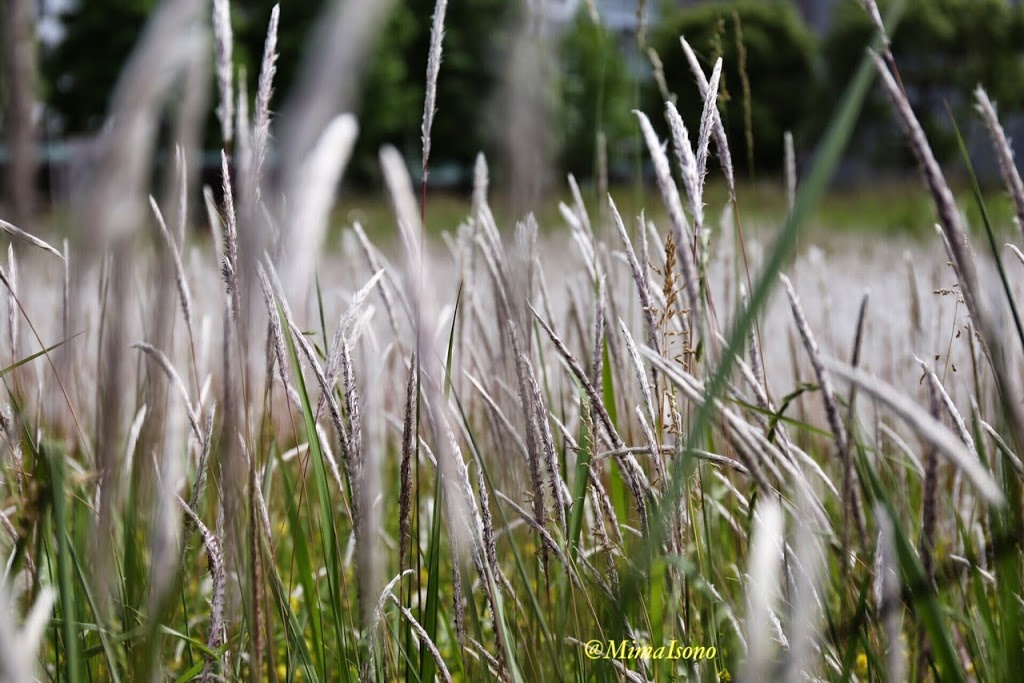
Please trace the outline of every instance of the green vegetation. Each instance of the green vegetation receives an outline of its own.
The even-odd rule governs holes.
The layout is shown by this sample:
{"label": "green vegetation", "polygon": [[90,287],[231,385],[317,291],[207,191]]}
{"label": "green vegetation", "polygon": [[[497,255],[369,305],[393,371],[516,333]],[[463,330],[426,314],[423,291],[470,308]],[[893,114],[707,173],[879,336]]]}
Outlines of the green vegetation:
{"label": "green vegetation", "polygon": [[[1023,464],[1021,251],[1002,251],[1024,223],[1024,187],[991,102],[980,88],[973,96],[1011,202],[1004,208],[980,189],[965,141],[955,134],[968,189],[954,195],[909,103],[882,31],[854,69],[790,198],[772,183],[704,182],[708,159],[729,125],[714,117],[723,85],[712,71],[700,115],[688,115],[664,144],[651,122],[664,108],[634,116],[659,192],[638,206],[570,184],[565,202],[527,217],[508,215],[480,156],[469,206],[414,185],[401,151],[384,145],[377,157],[392,216],[355,196],[334,210],[337,176],[353,148],[349,116],[329,121],[298,168],[260,166],[274,149],[268,121],[273,50],[263,58],[251,136],[240,132],[237,158],[223,157],[222,195],[192,201],[182,160],[170,196],[160,202],[132,173],[147,169],[172,88],[141,87],[97,152],[97,168],[66,214],[72,243],[61,250],[5,220],[0,228],[13,242],[0,274],[7,314],[0,346],[0,548],[8,559],[0,585],[0,677],[11,680],[530,681],[1015,680],[1024,659]],[[884,93],[922,174],[929,206],[900,201],[909,188],[824,200],[868,97]],[[814,284],[801,277],[800,244],[846,213],[883,232],[910,206],[909,224],[939,227],[894,281],[892,265],[829,255]],[[159,14],[136,49],[137,63],[172,66],[187,39]],[[342,212],[341,240],[324,242],[331,211]],[[214,240],[189,239],[195,215],[209,223]],[[866,230],[881,258],[893,244]],[[978,216],[969,232],[957,197]],[[323,103],[314,91],[297,116]],[[449,44],[429,42],[435,61]]]}

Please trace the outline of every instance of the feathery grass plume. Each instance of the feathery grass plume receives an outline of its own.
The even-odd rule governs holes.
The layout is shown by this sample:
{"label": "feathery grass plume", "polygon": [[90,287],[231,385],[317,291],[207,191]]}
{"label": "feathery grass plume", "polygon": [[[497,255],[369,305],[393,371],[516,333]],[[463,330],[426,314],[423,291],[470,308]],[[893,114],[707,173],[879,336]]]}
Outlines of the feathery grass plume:
{"label": "feathery grass plume", "polygon": [[96,164],[75,193],[87,253],[99,253],[99,249],[111,241],[135,232],[142,214],[156,138],[159,113],[169,91],[197,54],[205,50],[208,36],[194,28],[202,24],[208,0],[179,0],[174,2],[163,2],[151,16],[133,52],[132,58],[120,75],[112,97],[106,124],[99,138]]}
{"label": "feathery grass plume", "polygon": [[633,247],[620,214],[611,196],[609,194],[608,201],[621,240],[626,250],[627,257],[640,302],[643,316],[648,344],[656,351],[660,353],[657,335],[657,327],[654,320],[653,308],[645,266],[641,266]]}
{"label": "feathery grass plume", "polygon": [[429,171],[429,161],[431,141],[431,130],[436,109],[436,96],[437,84],[442,58],[442,47],[444,35],[444,23],[447,4],[447,0],[436,0],[431,28],[430,43],[427,62],[425,98],[421,129],[422,143],[422,164],[424,192]]}
{"label": "feathery grass plume", "polygon": [[225,621],[224,617],[227,591],[227,573],[220,542],[215,534],[208,529],[190,505],[178,496],[178,502],[191,521],[199,531],[206,549],[209,562],[209,570],[213,583],[213,590],[211,602],[211,614],[209,632],[207,639],[207,651],[204,655],[205,663],[200,678],[203,682],[220,678],[213,669],[224,664],[211,653],[216,652],[225,641]]}
{"label": "feathery grass plume", "polygon": [[591,367],[591,381],[597,389],[601,390],[603,381],[602,366],[605,337],[606,299],[606,278],[602,275],[598,281],[598,291],[594,306],[594,318],[593,353]]}
{"label": "feathery grass plume", "polygon": [[791,215],[795,204],[797,181],[796,161],[794,146],[794,139],[791,131],[787,130],[784,134],[784,149],[787,209]]}
{"label": "feathery grass plume", "polygon": [[213,0],[212,22],[215,40],[215,61],[219,99],[219,103],[216,111],[221,127],[222,137],[225,145],[230,146],[233,136],[234,98],[232,77],[233,71],[233,38],[229,0]]}
{"label": "feathery grass plume", "polygon": [[560,528],[563,534],[567,536],[568,528],[566,518],[566,510],[571,504],[570,496],[565,495],[553,438],[548,420],[549,411],[530,360],[526,358],[526,376],[530,397],[530,402],[536,424],[539,444],[544,463],[546,467],[550,490]]}
{"label": "feathery grass plume", "polygon": [[762,681],[771,679],[772,661],[770,633],[772,629],[773,609],[780,588],[784,521],[782,509],[776,501],[769,499],[762,502],[753,516],[754,529],[749,551],[747,599],[749,611],[746,622],[745,635],[747,650],[744,664],[743,681]]}
{"label": "feathery grass plume", "polygon": [[983,88],[979,85],[975,91],[976,107],[982,118],[991,140],[992,145],[998,159],[1001,176],[1013,201],[1018,227],[1024,235],[1024,182],[1015,164],[1013,150],[999,121],[994,105]]}
{"label": "feathery grass plume", "polygon": [[852,457],[848,436],[840,414],[830,376],[824,367],[818,346],[811,331],[791,281],[784,274],[780,275],[791,304],[793,314],[799,332],[818,381],[827,418],[836,446],[836,451],[843,470],[843,510],[852,517],[854,529],[858,539],[864,539],[864,526],[859,501],[854,482]]}
{"label": "feathery grass plume", "polygon": [[889,384],[843,362],[825,357],[821,362],[834,375],[848,382],[857,384],[861,390],[883,404],[896,416],[902,419],[926,441],[936,447],[938,451],[963,473],[985,501],[990,505],[1000,507],[1006,503],[1003,493],[990,474],[981,464],[979,460],[964,447],[958,437],[920,407],[902,395]]}
{"label": "feathery grass plume", "polygon": [[273,93],[273,81],[276,71],[278,31],[280,12],[280,4],[275,4],[272,8],[266,35],[258,82],[253,125],[253,151],[252,168],[247,170],[246,202],[254,202],[259,200],[263,168],[269,147],[270,137],[270,104]]}
{"label": "feathery grass plume", "polygon": [[700,308],[699,287],[694,267],[694,258],[689,249],[692,236],[684,215],[678,191],[672,178],[668,159],[646,115],[639,111],[634,110],[634,114],[638,117],[642,131],[654,166],[658,184],[669,216],[676,248],[676,259],[680,268],[691,309],[694,313],[693,319],[699,322],[700,318],[697,312]]}
{"label": "feathery grass plume", "polygon": [[[359,460],[354,452],[349,431],[344,424],[339,407],[332,390],[316,357],[316,353],[309,341],[296,324],[287,302],[282,295],[283,289],[268,258],[266,271],[257,263],[257,275],[262,284],[265,279],[276,295],[277,306],[271,316],[279,315],[278,310],[284,313],[282,329],[287,328],[299,350],[312,370],[322,394],[326,396],[329,414],[336,431],[342,451],[342,460],[348,484],[348,490],[357,490],[359,479]],[[338,477],[337,470],[328,451],[324,449],[324,455],[328,460],[340,491],[345,489]],[[358,499],[353,499],[352,504],[352,515],[354,527],[358,525],[360,520]],[[307,437],[314,438],[314,434]]]}
{"label": "feathery grass plume", "polygon": [[[237,221],[227,154],[221,150],[222,184],[224,203],[224,247],[222,267],[222,274],[225,281],[229,303],[232,311],[232,319],[237,322],[240,314],[240,296],[238,278],[239,267],[238,256],[238,242]],[[226,373],[225,377],[231,376]]]}
{"label": "feathery grass plume", "polygon": [[[711,113],[714,125],[714,134],[719,157],[719,161],[730,192],[730,196],[734,201],[736,193],[733,166],[727,137],[721,115],[717,107],[713,107]],[[681,45],[697,84],[700,96],[707,102],[710,85],[696,55],[684,37],[680,36]]]}
{"label": "feathery grass plume", "polygon": [[252,167],[253,140],[252,123],[249,112],[249,101],[247,81],[247,73],[244,65],[240,65],[237,74],[237,102],[235,120],[235,137],[234,141],[235,155],[238,166],[244,174]]}
{"label": "feathery grass plume", "polygon": [[719,84],[723,64],[721,56],[716,61],[709,80],[706,92],[702,93],[704,101],[700,124],[696,153],[697,176],[701,184],[704,183],[707,171],[707,162],[709,154],[711,132],[715,118],[714,114],[717,110],[717,103]]}
{"label": "feathery grass plume", "polygon": [[316,268],[317,254],[321,250],[328,226],[330,210],[337,192],[337,188],[352,152],[358,132],[357,119],[349,113],[334,118],[326,128],[304,162],[297,170],[291,186],[286,188],[287,208],[282,207],[278,220],[287,238],[282,243],[281,269],[287,294],[292,300],[299,301],[305,297]]}
{"label": "feathery grass plume", "polygon": [[287,352],[280,318],[271,285],[261,264],[257,264],[257,278],[260,284],[268,314],[270,331],[270,339],[272,346],[268,351],[267,368],[268,378],[275,360],[278,370],[278,376],[285,391],[289,385],[287,375],[289,364],[287,360]]}
{"label": "feathery grass plume", "polygon": [[[749,425],[724,406],[719,399],[713,403],[720,427],[729,441],[737,449],[737,455],[744,466],[750,473],[755,483],[766,491],[773,491],[757,463],[762,462],[778,480],[782,480],[781,474],[767,457],[755,458],[756,453],[771,450],[759,447]],[[704,385],[692,377],[679,364],[671,362],[643,346],[641,351],[664,375],[667,379],[681,389],[686,397],[695,404],[702,405],[706,399]]]}
{"label": "feathery grass plume", "polygon": [[415,401],[418,399],[416,377],[417,358],[414,352],[410,361],[402,432],[401,459],[399,475],[399,560],[401,572],[406,569],[408,561],[407,557],[410,541],[413,500],[413,485],[412,476],[413,442],[416,437],[414,430]]}
{"label": "feathery grass plume", "polygon": [[190,508],[196,509],[199,505],[205,490],[208,474],[208,463],[212,445],[212,441],[216,404],[212,403],[206,413],[206,417],[200,454],[196,464],[196,474],[188,502]]}
{"label": "feathery grass plume", "polygon": [[[507,327],[513,352],[522,410],[526,426],[526,437],[529,472],[531,484],[533,512],[536,525],[543,529],[546,525],[546,511],[541,470],[540,440],[537,423],[537,415],[533,405],[527,378],[527,368],[528,362],[515,323],[509,319]],[[542,561],[546,569],[547,561],[545,548],[541,546]]]}
{"label": "feathery grass plume", "polygon": [[703,188],[703,180],[698,169],[698,164],[691,145],[688,132],[674,103],[666,102],[666,118],[669,124],[680,173],[690,206],[691,214],[694,221],[694,232],[698,234],[702,229],[704,219],[702,198]]}
{"label": "feathery grass plume", "polygon": [[895,545],[893,521],[883,507],[878,504],[875,511],[875,517],[879,532],[879,537],[876,573],[876,595],[886,637],[886,659],[887,681],[905,681],[906,661],[906,653],[901,637],[902,625],[900,580],[898,558]]}

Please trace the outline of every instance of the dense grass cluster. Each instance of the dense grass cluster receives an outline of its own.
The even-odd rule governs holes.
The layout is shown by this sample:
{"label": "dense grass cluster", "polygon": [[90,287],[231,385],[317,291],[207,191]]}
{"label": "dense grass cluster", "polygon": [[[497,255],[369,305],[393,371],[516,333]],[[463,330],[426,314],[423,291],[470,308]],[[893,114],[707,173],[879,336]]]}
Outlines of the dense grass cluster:
{"label": "dense grass cluster", "polygon": [[[339,94],[317,80],[327,64],[357,58],[326,41],[315,50],[289,119],[270,127],[278,11],[272,15],[256,99],[233,91],[228,0],[212,3],[220,120],[225,141],[222,189],[204,188],[201,210],[190,201],[188,152],[182,147],[160,202],[145,183],[166,92],[195,66],[190,48],[209,8],[197,0],[162,5],[120,83],[95,163],[71,209],[72,241],[60,250],[5,221],[0,226],[17,243],[0,274],[8,305],[2,472],[4,573],[0,614],[0,670],[10,680],[587,680],[1013,680],[1022,667],[1021,450],[1024,446],[1019,380],[1024,338],[1015,302],[1018,263],[1003,259],[983,207],[989,258],[973,255],[963,220],[899,83],[878,12],[878,53],[866,55],[803,182],[788,163],[788,217],[770,247],[746,241],[718,100],[721,59],[708,72],[682,40],[705,108],[690,130],[670,102],[664,112],[673,137],[664,147],[644,113],[635,112],[662,198],[664,225],[619,213],[611,198],[589,205],[571,177],[562,237],[542,233],[532,215],[513,226],[498,225],[489,205],[488,164],[477,161],[471,214],[438,245],[426,240],[429,193],[416,194],[405,162],[392,147],[380,152],[381,171],[394,209],[397,245],[378,249],[359,224],[348,226],[337,250],[320,254],[337,186],[358,131],[354,116],[327,116]],[[808,268],[793,260],[800,231],[825,189],[875,74],[890,97],[934,199],[944,251],[933,265],[900,261],[869,283],[841,271],[859,259],[832,255]],[[1024,189],[991,103],[979,88],[977,102],[1023,226]],[[423,130],[423,170],[426,177],[446,3],[437,3]],[[703,190],[713,152],[730,188],[726,207],[705,207]],[[372,11],[354,2],[324,18],[343,30],[373,24]],[[185,96],[176,111],[177,137],[187,143],[198,103]],[[869,296],[847,291],[850,280],[877,286]],[[210,227],[212,239],[187,234],[195,224]],[[265,172],[276,139],[275,173]]]}

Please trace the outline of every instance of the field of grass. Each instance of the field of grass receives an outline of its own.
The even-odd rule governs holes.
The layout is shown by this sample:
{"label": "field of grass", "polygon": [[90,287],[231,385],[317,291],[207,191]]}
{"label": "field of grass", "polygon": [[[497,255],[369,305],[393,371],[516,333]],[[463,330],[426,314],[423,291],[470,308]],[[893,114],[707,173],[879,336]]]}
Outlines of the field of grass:
{"label": "field of grass", "polygon": [[[779,187],[734,185],[729,165],[705,187],[708,156],[729,154],[715,104],[721,63],[693,71],[707,101],[703,121],[683,122],[666,107],[673,135],[663,147],[643,113],[636,116],[658,184],[645,192],[615,191],[607,201],[567,180],[564,198],[525,216],[508,215],[481,156],[469,200],[419,190],[393,147],[379,153],[388,211],[373,197],[333,198],[357,129],[352,115],[317,117],[329,95],[322,87],[300,93],[290,121],[270,121],[275,12],[255,101],[239,98],[236,121],[224,114],[224,199],[190,193],[185,152],[167,189],[144,186],[164,90],[147,67],[187,67],[186,38],[205,3],[183,0],[157,11],[117,92],[95,167],[65,215],[68,235],[0,222],[13,243],[0,273],[3,285],[0,519],[0,679],[92,681],[176,680],[366,681],[1015,680],[1024,666],[1021,466],[1024,257],[1019,251],[1024,189],[983,91],[977,95],[1009,193],[950,192],[910,112],[887,54],[866,56],[806,172]],[[884,88],[921,164],[924,187],[824,198],[869,87]],[[232,74],[225,0],[213,3],[221,113],[230,111]],[[261,166],[271,143],[282,149],[280,174],[265,178]],[[444,3],[439,3],[432,64],[437,74]],[[315,77],[335,54],[330,46],[307,65]],[[428,165],[431,95],[427,92],[423,164]],[[334,19],[358,27],[358,10]]]}

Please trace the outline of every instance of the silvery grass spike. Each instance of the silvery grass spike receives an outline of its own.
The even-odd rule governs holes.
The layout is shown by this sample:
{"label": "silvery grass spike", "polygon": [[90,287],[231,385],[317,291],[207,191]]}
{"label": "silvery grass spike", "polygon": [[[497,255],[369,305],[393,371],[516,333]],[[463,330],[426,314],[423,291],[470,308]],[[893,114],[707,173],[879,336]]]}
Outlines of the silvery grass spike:
{"label": "silvery grass spike", "polygon": [[677,262],[682,274],[686,292],[691,310],[695,312],[694,319],[700,321],[700,316],[695,314],[700,308],[699,288],[694,266],[694,257],[690,248],[692,235],[684,214],[681,202],[671,171],[665,151],[647,117],[642,112],[634,110],[634,114],[638,117],[643,135],[645,140],[654,166],[659,188],[669,216],[676,245]]}
{"label": "silvery grass spike", "polygon": [[0,651],[4,652],[0,660],[0,678],[6,681],[26,681],[39,680],[36,675],[36,663],[40,655],[42,640],[49,622],[56,599],[56,592],[48,586],[44,586],[39,590],[36,599],[23,623],[17,625],[14,613],[16,608],[8,586],[4,582],[0,586]]}
{"label": "silvery grass spike", "polygon": [[[657,336],[657,327],[654,320],[653,308],[650,296],[649,285],[646,276],[645,266],[641,266],[626,230],[625,225],[614,201],[609,193],[608,199],[609,207],[617,228],[619,236],[625,248],[632,276],[635,283],[644,321],[648,345],[652,347],[655,351],[660,352]],[[641,220],[641,235],[644,232]]]}
{"label": "silvery grass spike", "polygon": [[[716,106],[710,113],[713,118],[715,138],[719,156],[719,161],[729,189],[731,199],[735,202],[736,194],[733,167],[727,137],[721,115]],[[700,96],[707,102],[710,85],[696,55],[685,38],[681,36],[680,40],[682,48],[698,85]]]}
{"label": "silvery grass spike", "polygon": [[287,238],[283,242],[281,270],[287,294],[292,301],[304,301],[317,265],[317,255],[322,248],[338,186],[351,155],[358,132],[357,118],[350,114],[343,114],[330,122],[302,164],[297,169],[291,185],[284,190],[288,205],[287,210],[282,210],[278,217]]}
{"label": "silvery grass spike", "polygon": [[224,641],[225,621],[224,617],[227,593],[227,574],[221,544],[217,537],[202,521],[189,504],[177,496],[180,506],[199,531],[209,559],[209,569],[213,585],[211,603],[211,613],[207,649],[204,655],[205,663],[199,679],[208,681],[213,674],[212,669],[221,663],[212,653],[216,652]]}
{"label": "silvery grass spike", "polygon": [[666,118],[669,124],[680,173],[690,206],[691,215],[694,221],[694,231],[699,232],[702,228],[704,219],[702,198],[703,184],[687,129],[674,103],[670,101],[666,103]]}
{"label": "silvery grass spike", "polygon": [[13,224],[1,219],[0,220],[0,230],[6,233],[12,238],[22,241],[48,252],[64,260],[64,255],[59,251],[44,241],[22,230]]}
{"label": "silvery grass spike", "polygon": [[771,680],[773,667],[772,646],[770,634],[773,628],[772,617],[780,586],[784,522],[782,509],[775,500],[765,499],[754,513],[754,528],[749,550],[747,596],[748,612],[745,631],[747,649],[741,680],[753,682]]}
{"label": "silvery grass spike", "polygon": [[708,82],[707,91],[703,93],[704,101],[700,124],[696,155],[697,176],[702,190],[706,178],[711,132],[717,112],[717,100],[723,62],[720,56],[716,61],[710,78]]}
{"label": "silvery grass spike", "polygon": [[422,140],[422,161],[423,183],[425,191],[429,169],[429,163],[431,140],[431,131],[436,108],[436,92],[441,63],[444,32],[444,23],[447,5],[447,0],[436,0],[432,22],[426,74],[426,86],[421,130]]}
{"label": "silvery grass spike", "polygon": [[259,200],[263,169],[268,150],[270,139],[270,103],[273,93],[273,81],[276,71],[278,30],[280,14],[280,4],[275,4],[271,11],[266,34],[258,81],[253,124],[252,168],[245,169],[245,203],[253,203]]}
{"label": "silvery grass spike", "polygon": [[975,455],[968,451],[954,434],[940,422],[936,420],[925,410],[901,394],[889,384],[843,362],[825,357],[823,361],[824,366],[834,375],[848,382],[857,384],[861,390],[889,408],[892,413],[902,419],[925,440],[936,447],[940,453],[964,474],[984,500],[990,505],[1001,507],[1006,503],[1001,489]]}
{"label": "silvery grass spike", "polygon": [[976,108],[980,114],[990,137],[993,148],[999,161],[1000,173],[1013,201],[1018,227],[1024,235],[1024,182],[1015,164],[1013,150],[999,121],[995,107],[982,87],[978,86],[975,91]]}

